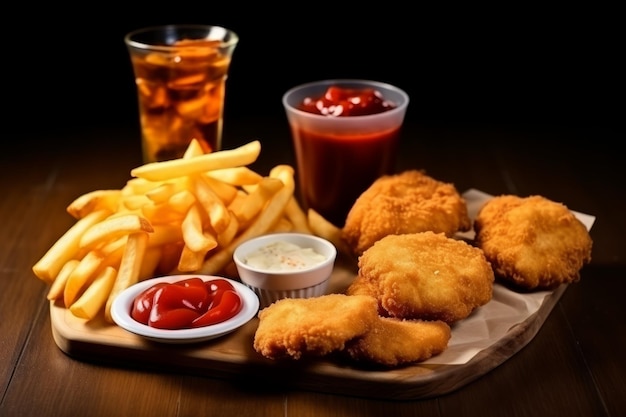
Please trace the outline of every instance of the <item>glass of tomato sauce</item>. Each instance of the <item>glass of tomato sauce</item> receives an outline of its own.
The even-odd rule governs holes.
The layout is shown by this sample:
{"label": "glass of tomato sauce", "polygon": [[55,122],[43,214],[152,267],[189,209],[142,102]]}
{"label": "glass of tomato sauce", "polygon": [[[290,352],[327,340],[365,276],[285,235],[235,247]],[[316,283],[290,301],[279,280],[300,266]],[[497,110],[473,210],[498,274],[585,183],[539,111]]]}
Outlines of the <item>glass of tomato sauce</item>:
{"label": "glass of tomato sauce", "polygon": [[343,227],[347,214],[357,198],[380,176],[393,173],[395,169],[396,155],[401,129],[409,102],[409,97],[404,91],[392,85],[376,81],[352,79],[335,79],[318,81],[296,86],[285,93],[282,100],[291,130],[296,159],[299,191],[304,209],[312,208],[338,227]]}

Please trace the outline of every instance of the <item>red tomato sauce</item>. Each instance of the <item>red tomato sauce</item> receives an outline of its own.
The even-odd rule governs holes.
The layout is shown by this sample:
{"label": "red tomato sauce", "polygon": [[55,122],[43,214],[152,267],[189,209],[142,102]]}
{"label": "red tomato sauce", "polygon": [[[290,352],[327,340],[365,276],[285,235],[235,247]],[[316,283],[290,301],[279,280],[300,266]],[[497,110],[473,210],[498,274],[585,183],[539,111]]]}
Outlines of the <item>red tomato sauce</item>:
{"label": "red tomato sauce", "polygon": [[326,91],[323,96],[316,98],[306,97],[298,109],[311,113],[329,116],[340,117],[359,116],[376,114],[391,110],[397,106],[393,103],[384,99],[380,92],[374,89],[353,89],[331,86]]}
{"label": "red tomato sauce", "polygon": [[202,327],[226,321],[234,316],[242,309],[243,303],[242,298],[231,283],[223,279],[217,279],[205,281],[198,277],[193,277],[173,283],[158,283],[142,292],[134,299],[131,311],[131,317],[135,320],[146,325],[156,328],[173,330]]}
{"label": "red tomato sauce", "polygon": [[[314,169],[299,172],[300,188],[303,200],[328,220],[339,227],[344,225],[347,214],[358,197],[379,177],[393,172],[400,128],[367,136],[338,136],[320,135],[300,128],[296,134],[301,137],[296,146],[296,158],[306,158]],[[299,166],[304,166],[304,162],[299,162]]]}
{"label": "red tomato sauce", "polygon": [[[305,207],[312,207],[325,218],[339,227],[343,226],[348,213],[357,198],[377,179],[382,175],[394,173],[395,160],[400,133],[400,128],[389,129],[378,132],[365,134],[344,132],[336,134],[316,132],[303,127],[293,127],[295,150],[298,166],[306,168],[298,172],[301,197]],[[305,98],[298,109],[311,113],[337,117],[362,116],[385,112],[396,108],[395,104],[385,99],[376,89],[350,89],[330,86],[321,98]]]}

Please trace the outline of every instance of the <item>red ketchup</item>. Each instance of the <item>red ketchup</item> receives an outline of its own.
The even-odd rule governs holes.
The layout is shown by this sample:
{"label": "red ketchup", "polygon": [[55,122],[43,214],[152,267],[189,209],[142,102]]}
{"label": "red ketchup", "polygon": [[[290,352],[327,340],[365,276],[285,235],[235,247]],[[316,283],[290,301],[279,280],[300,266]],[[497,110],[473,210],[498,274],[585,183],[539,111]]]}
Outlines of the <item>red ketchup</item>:
{"label": "red ketchup", "polygon": [[139,294],[134,300],[131,311],[131,317],[135,320],[146,325],[157,328],[174,330],[201,327],[219,323],[234,317],[241,309],[244,302],[231,283],[223,279],[216,279],[204,282],[200,277],[194,277],[173,283],[158,283]]}
{"label": "red ketchup", "polygon": [[[299,167],[311,167],[299,171],[299,183],[304,205],[313,208],[324,217],[339,227],[344,225],[347,214],[357,198],[379,177],[393,172],[400,127],[373,130],[367,133],[345,130],[335,132],[327,131],[315,131],[308,127],[293,127],[294,144]],[[340,119],[383,113],[396,108],[395,104],[383,98],[379,92],[373,89],[350,89],[333,86],[328,88],[322,97],[306,98],[298,108],[303,111]]]}
{"label": "red ketchup", "polygon": [[365,89],[361,89],[343,88],[335,86],[331,86],[326,91],[322,97],[316,98],[307,97],[298,108],[307,112],[333,117],[344,117],[369,115],[381,113],[392,109],[396,107],[394,103],[386,100],[382,97],[381,93],[374,89],[369,88]]}

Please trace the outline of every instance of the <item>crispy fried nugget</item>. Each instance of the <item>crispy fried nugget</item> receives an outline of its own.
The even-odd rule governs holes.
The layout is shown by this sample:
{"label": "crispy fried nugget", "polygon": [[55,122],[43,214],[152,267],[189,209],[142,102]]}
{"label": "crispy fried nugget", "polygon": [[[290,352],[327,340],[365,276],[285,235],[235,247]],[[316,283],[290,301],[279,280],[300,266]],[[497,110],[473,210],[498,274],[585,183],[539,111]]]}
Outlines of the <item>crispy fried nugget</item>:
{"label": "crispy fried nugget", "polygon": [[451,335],[451,328],[447,323],[440,321],[403,320],[392,318],[380,317],[374,326],[363,336],[347,343],[345,350],[351,358],[360,362],[364,362],[387,366],[394,366],[423,361],[441,353],[447,348]]}
{"label": "crispy fried nugget", "polygon": [[359,256],[375,242],[387,235],[431,231],[451,236],[458,231],[468,231],[471,227],[471,221],[468,215],[466,203],[453,184],[439,181],[418,170],[408,170],[399,174],[380,177],[357,199],[347,216],[342,232],[343,237],[353,250],[355,255]]}
{"label": "crispy fried nugget", "polygon": [[367,296],[348,296],[344,294],[329,294],[322,296],[305,299],[304,298],[282,299],[261,310],[258,315],[260,320],[255,335],[253,345],[257,352],[270,359],[288,358],[299,359],[304,356],[321,356],[344,348],[346,342],[367,332],[378,319],[377,303],[374,298]]}
{"label": "crispy fried nugget", "polygon": [[389,235],[380,240],[362,254],[358,262],[359,269],[357,277],[346,290],[347,295],[372,295],[378,300],[380,315],[406,319],[441,320],[449,324],[469,316],[472,311],[490,301],[493,295],[494,273],[482,250],[462,241],[447,237],[444,233],[423,232],[401,235]]}
{"label": "crispy fried nugget", "polygon": [[561,284],[579,281],[581,268],[591,261],[592,240],[586,228],[569,210],[565,205],[550,200],[542,196],[519,197],[512,195],[502,195],[493,198],[483,205],[476,217],[474,227],[476,233],[475,244],[483,250],[499,278],[526,289],[551,289]]}

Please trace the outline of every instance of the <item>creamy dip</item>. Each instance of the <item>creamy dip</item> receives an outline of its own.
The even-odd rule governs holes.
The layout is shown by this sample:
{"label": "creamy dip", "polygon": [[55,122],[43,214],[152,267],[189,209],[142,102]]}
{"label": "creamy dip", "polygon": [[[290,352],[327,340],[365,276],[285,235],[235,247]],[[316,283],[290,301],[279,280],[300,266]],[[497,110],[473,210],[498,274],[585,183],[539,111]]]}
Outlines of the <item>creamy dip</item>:
{"label": "creamy dip", "polygon": [[244,262],[254,268],[273,271],[288,271],[304,269],[320,263],[324,261],[325,257],[317,252],[312,248],[304,248],[292,243],[284,241],[276,241],[260,248],[250,253],[245,257]]}

